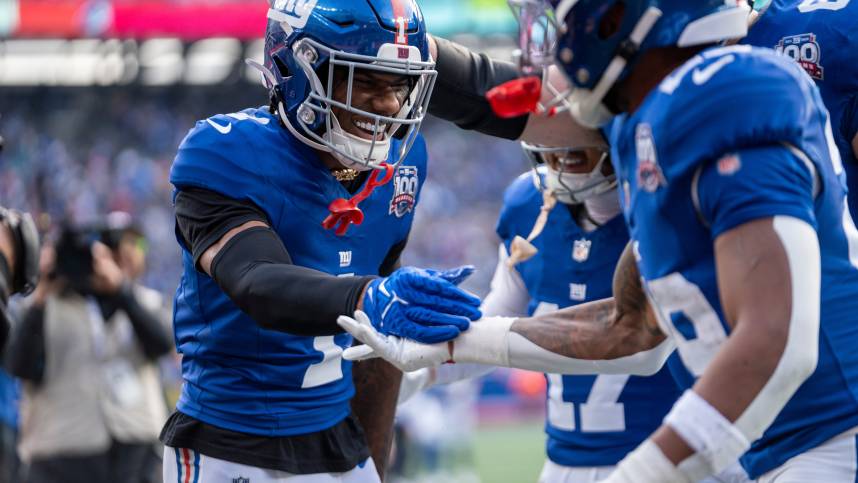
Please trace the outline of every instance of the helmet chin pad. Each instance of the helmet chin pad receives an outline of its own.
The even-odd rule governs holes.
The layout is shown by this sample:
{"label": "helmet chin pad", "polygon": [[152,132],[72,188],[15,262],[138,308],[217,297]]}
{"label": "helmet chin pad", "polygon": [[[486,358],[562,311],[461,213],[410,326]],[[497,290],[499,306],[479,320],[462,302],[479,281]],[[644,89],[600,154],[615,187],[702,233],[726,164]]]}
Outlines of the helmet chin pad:
{"label": "helmet chin pad", "polygon": [[[331,153],[343,166],[360,171],[367,171],[387,160],[390,147],[390,135],[385,132],[382,140],[367,140],[354,135],[343,130],[336,115],[331,114],[331,128],[325,135],[326,140],[337,149],[331,149]],[[354,158],[364,160],[364,162],[356,162]]]}

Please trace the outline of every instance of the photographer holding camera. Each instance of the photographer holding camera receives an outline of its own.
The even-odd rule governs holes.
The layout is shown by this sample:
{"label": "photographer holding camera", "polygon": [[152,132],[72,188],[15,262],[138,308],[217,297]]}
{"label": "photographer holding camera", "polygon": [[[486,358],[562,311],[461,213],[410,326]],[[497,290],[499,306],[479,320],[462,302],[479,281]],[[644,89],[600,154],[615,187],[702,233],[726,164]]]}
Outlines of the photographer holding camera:
{"label": "photographer holding camera", "polygon": [[141,482],[159,470],[153,457],[160,428],[167,417],[156,359],[172,350],[172,336],[161,295],[134,282],[144,271],[144,240],[125,213],[109,215],[106,226],[64,230],[55,248],[43,248],[40,265],[42,280],[11,339],[8,351],[10,372],[23,380],[19,453],[29,468],[26,481],[33,483],[64,482]]}
{"label": "photographer holding camera", "polygon": [[[27,294],[35,287],[38,277],[38,265],[39,243],[37,231],[31,215],[0,207],[0,360],[5,353],[5,347],[11,323],[7,310],[8,298],[14,294]],[[15,446],[17,439],[17,384],[0,368],[0,483],[11,483],[16,482],[18,463]],[[2,149],[2,138],[0,138],[0,149]]]}

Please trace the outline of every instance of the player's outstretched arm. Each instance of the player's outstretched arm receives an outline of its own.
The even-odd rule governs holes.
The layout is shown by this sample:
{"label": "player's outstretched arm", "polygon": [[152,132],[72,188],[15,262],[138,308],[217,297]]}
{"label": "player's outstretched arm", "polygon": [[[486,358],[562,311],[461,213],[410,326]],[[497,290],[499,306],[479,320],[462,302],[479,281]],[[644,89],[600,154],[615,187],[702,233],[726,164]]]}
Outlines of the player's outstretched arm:
{"label": "player's outstretched arm", "polygon": [[619,359],[652,349],[663,342],[665,338],[648,303],[641,284],[639,272],[635,261],[631,242],[624,250],[615,270],[613,282],[613,298],[588,303],[558,311],[516,321],[510,329],[529,341],[551,352],[581,359]]}
{"label": "player's outstretched arm", "polygon": [[452,339],[480,316],[478,298],[456,286],[473,271],[472,266],[440,272],[406,267],[380,278],[372,276],[340,277],[294,264],[280,236],[268,225],[266,214],[251,202],[231,199],[211,191],[200,189],[185,189],[176,194],[175,205],[178,228],[199,270],[209,275],[237,306],[264,328],[304,336],[323,336],[343,333],[336,323],[337,316],[361,308],[371,316],[382,332],[406,336],[429,343]]}
{"label": "player's outstretched arm", "polygon": [[[602,143],[600,135],[595,131],[581,126],[566,112],[554,116],[530,115],[508,118],[501,118],[495,115],[485,97],[490,89],[519,76],[519,71],[515,64],[490,58],[484,54],[477,54],[463,46],[442,38],[429,35],[430,54],[436,61],[437,79],[433,96],[429,105],[429,114],[454,123],[463,129],[475,130],[488,135],[547,146],[590,145]],[[547,81],[559,92],[565,91],[568,83],[563,73],[555,65],[548,68]],[[556,95],[548,89],[543,89],[542,102],[549,102]]]}
{"label": "player's outstretched arm", "polygon": [[555,373],[578,374],[614,373],[647,375],[657,372],[672,351],[674,345],[657,328],[640,285],[638,273],[631,250],[628,246],[616,268],[614,284],[617,299],[606,299],[531,318],[487,317],[475,323],[458,338],[445,344],[426,345],[403,339],[381,335],[373,329],[364,315],[358,311],[355,318],[341,316],[338,323],[367,345],[348,349],[343,356],[348,359],[383,357],[404,371],[411,371],[449,361],[478,363]]}

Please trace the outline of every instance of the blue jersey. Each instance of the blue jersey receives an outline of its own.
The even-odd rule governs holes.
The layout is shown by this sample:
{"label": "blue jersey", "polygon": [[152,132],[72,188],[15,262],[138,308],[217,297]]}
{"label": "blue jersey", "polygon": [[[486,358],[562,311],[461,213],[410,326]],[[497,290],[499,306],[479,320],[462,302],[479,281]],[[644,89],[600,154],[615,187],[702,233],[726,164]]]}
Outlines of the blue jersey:
{"label": "blue jersey", "polygon": [[[392,181],[377,189],[360,206],[366,216],[361,226],[352,226],[344,237],[320,226],[332,200],[351,196],[322,163],[315,151],[289,134],[267,110],[259,108],[214,117],[198,122],[181,144],[171,171],[171,181],[177,188],[196,187],[212,190],[232,198],[251,201],[264,212],[295,264],[339,276],[376,274],[392,246],[406,239],[411,226],[416,198],[426,174],[426,147],[421,137],[398,169]],[[331,427],[349,415],[349,401],[354,392],[351,375],[351,363],[341,359],[342,350],[353,343],[349,334],[307,338],[262,328],[232,302],[209,276],[195,269],[191,254],[181,240],[184,270],[175,298],[174,326],[177,349],[182,355],[183,386],[177,409],[201,421],[230,430],[259,435],[282,436],[311,433]],[[394,139],[390,152],[396,152],[399,144]]]}
{"label": "blue jersey", "polygon": [[[822,284],[818,365],[765,432],[741,460],[752,479],[783,464],[787,460],[858,424],[858,267],[858,235],[845,204],[845,185],[841,161],[831,136],[828,117],[816,87],[797,64],[766,49],[736,46],[710,49],[686,62],[652,91],[633,115],[624,115],[614,127],[611,138],[624,213],[639,258],[638,263],[648,296],[659,314],[662,330],[675,338],[689,385],[701,374],[729,334],[718,294],[713,242],[721,233],[754,219],[783,215],[802,219],[817,229],[821,250]],[[814,182],[811,167],[819,176]]]}
{"label": "blue jersey", "polygon": [[[548,390],[546,432],[548,436],[547,453],[550,460],[564,466],[604,466],[616,464],[656,429],[679,395],[679,390],[665,367],[651,378],[621,375],[577,376],[547,374]],[[516,266],[530,295],[528,314],[550,311],[611,296],[613,271],[628,240],[628,232],[620,215],[588,234],[577,225],[566,205],[559,204],[551,212],[544,231],[532,242],[540,251],[532,258]],[[507,190],[497,229],[499,235],[508,248],[515,235],[527,236],[540,210],[542,196],[528,173],[518,178]]]}
{"label": "blue jersey", "polygon": [[824,103],[830,113],[834,138],[847,172],[847,181],[851,194],[849,204],[853,217],[858,214],[858,162],[851,144],[858,131],[858,65],[855,61],[855,53],[858,48],[858,0],[774,0],[765,7],[759,20],[754,24],[744,42],[752,45],[772,48],[796,60],[813,79],[819,88]]}

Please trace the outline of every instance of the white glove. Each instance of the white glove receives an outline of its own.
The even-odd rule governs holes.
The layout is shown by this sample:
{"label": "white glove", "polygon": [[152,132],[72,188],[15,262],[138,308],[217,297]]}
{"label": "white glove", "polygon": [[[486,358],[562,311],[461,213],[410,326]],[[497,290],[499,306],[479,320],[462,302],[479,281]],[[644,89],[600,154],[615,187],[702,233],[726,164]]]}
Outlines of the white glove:
{"label": "white glove", "polygon": [[446,342],[434,344],[424,344],[390,335],[383,335],[374,328],[366,314],[358,309],[355,313],[355,318],[344,316],[338,317],[337,322],[344,329],[366,345],[352,347],[345,350],[342,357],[347,360],[356,361],[379,357],[383,358],[403,372],[410,372],[423,368],[436,366],[450,360],[451,356],[449,347],[453,345]]}

